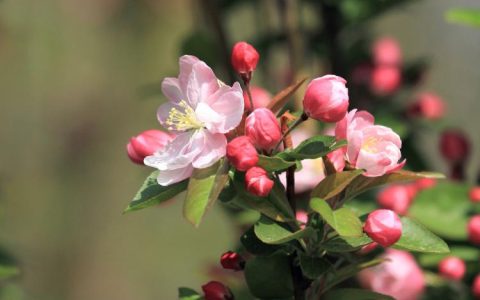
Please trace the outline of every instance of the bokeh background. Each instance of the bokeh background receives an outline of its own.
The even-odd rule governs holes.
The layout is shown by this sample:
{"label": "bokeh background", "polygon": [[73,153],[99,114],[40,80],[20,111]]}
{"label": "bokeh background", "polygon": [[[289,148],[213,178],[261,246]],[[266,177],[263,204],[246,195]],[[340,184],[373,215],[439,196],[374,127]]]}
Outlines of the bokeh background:
{"label": "bokeh background", "polygon": [[[237,239],[222,210],[215,206],[199,229],[194,228],[181,218],[181,202],[173,201],[162,206],[125,215],[121,213],[150,170],[133,165],[126,156],[125,146],[130,137],[145,129],[158,127],[155,111],[164,98],[157,92],[162,77],[177,75],[177,62],[185,38],[199,28],[210,29],[201,19],[197,1],[124,0],[1,0],[0,5],[0,199],[0,244],[17,258],[22,273],[14,280],[4,284],[0,299],[71,300],[100,299],[175,299],[178,286],[189,286],[198,289],[207,279],[206,270]],[[480,67],[480,30],[446,23],[443,13],[450,8],[479,6],[477,0],[418,0],[371,21],[375,36],[394,36],[403,48],[405,60],[421,56],[429,59],[432,66],[421,90],[434,90],[448,103],[448,113],[444,121],[462,129],[470,136],[474,149],[480,148]],[[258,15],[247,2],[239,5],[235,13],[226,16],[229,42],[247,38],[255,32]],[[438,137],[428,132],[418,135],[418,143],[427,155],[435,171],[447,171],[437,149]],[[477,149],[470,160],[468,172],[470,182],[475,180],[480,162]]]}

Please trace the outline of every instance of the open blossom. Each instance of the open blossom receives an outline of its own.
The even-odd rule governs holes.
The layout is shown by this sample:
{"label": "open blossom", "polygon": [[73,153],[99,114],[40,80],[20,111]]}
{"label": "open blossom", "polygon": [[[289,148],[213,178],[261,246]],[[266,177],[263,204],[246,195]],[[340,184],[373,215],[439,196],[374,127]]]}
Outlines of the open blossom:
{"label": "open blossom", "polygon": [[363,270],[359,274],[359,281],[364,288],[368,288],[376,292],[394,297],[397,300],[418,300],[425,288],[425,277],[421,269],[417,264],[413,256],[409,252],[392,249],[387,249],[383,257],[386,261],[377,266]]}
{"label": "open blossom", "polygon": [[157,180],[160,185],[169,185],[190,177],[194,168],[205,168],[211,166],[225,155],[227,142],[224,134],[235,128],[240,123],[244,108],[242,91],[240,86],[237,82],[231,87],[224,84],[217,79],[210,67],[194,56],[185,55],[179,59],[180,71],[178,78],[165,78],[162,83],[162,91],[169,101],[159,107],[157,114],[158,119],[162,126],[178,135],[163,150],[145,158],[144,163],[160,170]]}
{"label": "open blossom", "polygon": [[358,169],[366,169],[365,176],[372,177],[381,176],[385,174],[402,168],[406,161],[398,163],[401,157],[400,149],[402,144],[400,137],[388,127],[374,124],[374,117],[369,113],[365,111],[358,111],[354,109],[347,114],[344,119],[337,123],[335,132],[337,139],[346,139],[348,144],[346,153],[347,161]]}

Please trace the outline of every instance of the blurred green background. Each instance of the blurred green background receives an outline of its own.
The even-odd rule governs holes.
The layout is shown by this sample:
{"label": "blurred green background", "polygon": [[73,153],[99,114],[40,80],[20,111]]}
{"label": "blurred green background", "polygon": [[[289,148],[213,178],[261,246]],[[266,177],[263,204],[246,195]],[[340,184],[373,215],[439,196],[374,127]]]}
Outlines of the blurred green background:
{"label": "blurred green background", "polygon": [[[2,145],[0,160],[0,208],[1,214],[0,243],[18,259],[23,273],[3,290],[2,299],[12,300],[15,293],[22,299],[48,300],[123,299],[175,299],[177,286],[189,286],[197,289],[207,280],[206,271],[208,265],[217,263],[219,256],[233,244],[236,237],[219,206],[213,209],[199,229],[195,229],[181,218],[181,202],[175,201],[159,207],[125,215],[120,214],[150,170],[133,165],[126,156],[125,146],[129,138],[143,130],[158,127],[155,112],[163,97],[145,97],[146,87],[156,87],[164,76],[176,76],[180,45],[189,32],[200,26],[198,1],[124,0],[2,0],[0,5],[0,138]],[[479,121],[480,105],[480,30],[448,24],[444,20],[444,12],[451,7],[479,5],[476,0],[430,0],[419,1],[384,15],[372,23],[378,36],[391,35],[400,41],[406,59],[424,56],[431,59],[432,66],[422,90],[432,90],[444,98],[448,105],[447,122],[462,128],[469,134],[475,149],[480,147]],[[255,29],[252,7],[241,4],[237,14],[227,16],[231,41],[248,38]],[[437,149],[438,137],[426,132],[419,141],[438,171],[446,171]],[[480,163],[479,150],[474,150],[468,172],[471,179],[475,178]]]}

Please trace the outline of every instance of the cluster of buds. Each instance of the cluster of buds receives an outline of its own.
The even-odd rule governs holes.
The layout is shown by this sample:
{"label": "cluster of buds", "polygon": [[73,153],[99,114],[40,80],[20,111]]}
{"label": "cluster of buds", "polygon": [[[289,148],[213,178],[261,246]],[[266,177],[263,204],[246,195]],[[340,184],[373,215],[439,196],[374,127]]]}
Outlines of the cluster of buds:
{"label": "cluster of buds", "polygon": [[373,46],[372,52],[374,67],[372,71],[370,83],[373,92],[379,95],[388,95],[396,91],[400,87],[402,79],[402,72],[401,68],[402,58],[402,52],[396,40],[392,38],[381,38]]}

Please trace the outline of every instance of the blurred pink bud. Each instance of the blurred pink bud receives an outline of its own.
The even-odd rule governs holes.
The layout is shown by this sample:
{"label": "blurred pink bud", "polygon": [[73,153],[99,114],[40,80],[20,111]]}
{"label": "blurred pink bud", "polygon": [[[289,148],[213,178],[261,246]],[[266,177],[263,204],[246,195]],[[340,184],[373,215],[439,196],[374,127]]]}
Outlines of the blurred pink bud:
{"label": "blurred pink bud", "polygon": [[337,149],[327,154],[327,156],[330,161],[333,165],[336,171],[338,172],[342,172],[345,166],[345,149],[341,148],[339,149]]}
{"label": "blurred pink bud", "polygon": [[245,266],[245,261],[242,256],[235,252],[229,251],[222,254],[220,261],[221,264],[224,269],[228,269],[238,271],[243,270]]}
{"label": "blurred pink bud", "polygon": [[463,277],[466,271],[466,266],[464,262],[464,261],[457,257],[451,256],[450,256],[441,260],[439,264],[438,268],[440,275],[448,279],[455,280],[461,280]]}
{"label": "blurred pink bud", "polygon": [[266,171],[262,168],[258,167],[252,167],[247,171],[245,175],[245,179],[246,187],[247,191],[254,195],[262,197],[267,197],[273,187],[274,183],[268,176]]}
{"label": "blurred pink bud", "polygon": [[397,41],[395,39],[387,37],[379,39],[374,43],[372,51],[374,63],[377,65],[396,66],[400,66],[402,59],[402,52]]}
{"label": "blurred pink bud", "polygon": [[418,116],[423,118],[432,120],[439,119],[443,117],[445,113],[445,104],[441,98],[436,95],[432,93],[423,93],[417,97],[415,101],[411,104],[408,110],[409,114],[414,116]]}
{"label": "blurred pink bud", "polygon": [[305,211],[301,210],[298,210],[296,213],[296,218],[301,224],[300,226],[302,229],[305,228],[306,224],[308,221],[308,215]]}
{"label": "blurred pink bud", "polygon": [[452,163],[464,162],[467,158],[470,152],[470,143],[468,139],[461,131],[455,130],[447,130],[442,133],[440,140],[440,149],[443,156],[448,162]]}
{"label": "blurred pink bud", "polygon": [[480,215],[476,215],[472,217],[471,217],[467,225],[468,238],[470,242],[476,245],[480,245]]}
{"label": "blurred pink bud", "polygon": [[358,254],[363,255],[364,255],[368,254],[374,250],[378,247],[378,244],[376,242],[372,242],[362,247],[358,252]]}
{"label": "blurred pink bud", "polygon": [[127,153],[130,159],[135,163],[143,165],[143,161],[145,157],[151,155],[157,151],[162,150],[167,144],[170,141],[174,138],[174,135],[159,130],[155,130],[147,130],[134,137],[132,137],[127,145]]}
{"label": "blurred pink bud", "polygon": [[204,296],[205,300],[232,300],[234,299],[233,295],[229,289],[224,285],[221,283],[217,281],[211,281],[201,287],[204,293]]}
{"label": "blurred pink bud", "polygon": [[349,102],[348,90],[345,85],[347,81],[341,77],[333,75],[325,75],[311,81],[308,86],[303,101],[304,112],[310,117],[317,120],[325,122],[336,122],[341,120],[345,115],[347,111]]}
{"label": "blurred pink bud", "polygon": [[479,203],[480,201],[480,186],[476,186],[476,187],[471,188],[469,192],[469,197],[471,201],[471,202],[475,203]]}
{"label": "blurred pink bud", "polygon": [[474,279],[472,286],[472,293],[475,299],[478,300],[480,299],[480,275],[477,275]]}
{"label": "blurred pink bud", "polygon": [[397,300],[419,300],[425,288],[425,278],[421,269],[417,264],[413,256],[409,252],[392,249],[387,249],[385,253],[381,258],[386,259],[386,261],[377,266],[363,270],[359,274],[359,280],[361,285],[376,292],[394,297]]}
{"label": "blurred pink bud", "polygon": [[231,164],[239,171],[246,171],[250,168],[256,165],[258,161],[258,154],[250,139],[246,136],[239,136],[234,139],[227,144],[226,155]]}
{"label": "blurred pink bud", "polygon": [[421,178],[416,181],[415,184],[417,186],[418,190],[421,190],[431,188],[435,186],[437,181],[435,179],[429,178]]}
{"label": "blurred pink bud", "polygon": [[[251,94],[254,107],[254,109],[258,108],[267,107],[271,100],[271,95],[269,92],[262,88],[254,86],[253,85],[250,89]],[[246,91],[243,92],[245,110],[250,111],[251,109],[250,105],[250,101],[249,99]]]}
{"label": "blurred pink bud", "polygon": [[402,234],[402,224],[400,219],[396,213],[391,210],[383,209],[379,209],[374,211],[369,214],[365,223],[364,228],[365,233],[374,241],[384,247],[390,246],[397,242],[400,238]]}
{"label": "blurred pink bud", "polygon": [[391,94],[397,90],[400,86],[401,82],[401,70],[397,67],[385,66],[381,66],[375,68],[372,73],[372,77],[370,83],[372,91],[376,94],[381,95],[386,95]]}
{"label": "blurred pink bud", "polygon": [[240,74],[248,74],[254,71],[258,62],[259,58],[259,54],[254,47],[246,42],[242,41],[236,43],[233,48],[232,52],[231,61],[233,67],[236,72]]}
{"label": "blurred pink bud", "polygon": [[255,146],[261,149],[269,151],[273,149],[277,143],[281,140],[282,136],[281,130],[278,121],[272,111],[266,108],[257,108],[246,118],[245,127],[245,134],[251,139]]}
{"label": "blurred pink bud", "polygon": [[414,199],[417,192],[416,186],[412,185],[407,185],[395,184],[387,187],[377,194],[377,201],[380,206],[384,208],[392,210],[398,214],[403,215],[407,214],[409,208]]}

